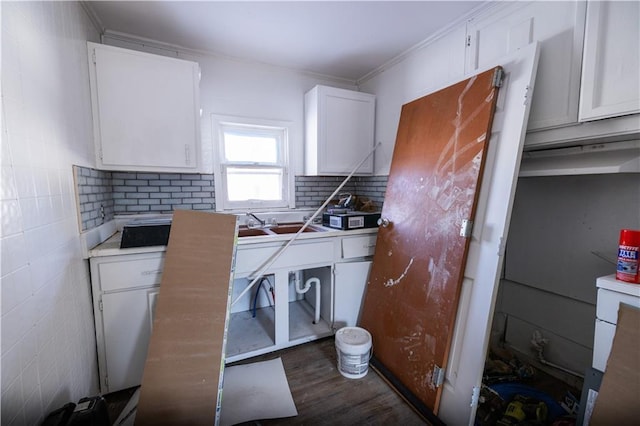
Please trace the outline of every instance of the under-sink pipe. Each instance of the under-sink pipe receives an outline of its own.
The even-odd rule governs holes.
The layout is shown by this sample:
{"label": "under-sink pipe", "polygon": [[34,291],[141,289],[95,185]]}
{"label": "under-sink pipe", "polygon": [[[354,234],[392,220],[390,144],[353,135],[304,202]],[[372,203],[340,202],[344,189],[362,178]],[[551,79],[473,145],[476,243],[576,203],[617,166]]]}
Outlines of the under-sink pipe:
{"label": "under-sink pipe", "polygon": [[542,364],[562,371],[570,374],[577,377],[584,379],[584,375],[556,364],[550,362],[545,359],[543,354],[545,346],[548,342],[548,339],[544,338],[539,330],[535,330],[533,334],[531,342],[538,355],[537,360]]}
{"label": "under-sink pipe", "polygon": [[304,294],[308,292],[311,286],[315,284],[316,295],[315,300],[315,315],[314,319],[313,324],[318,324],[320,320],[321,296],[321,283],[318,277],[312,277],[306,280],[303,287],[301,284],[301,280],[296,272],[294,281],[295,283],[295,290],[297,294]]}
{"label": "under-sink pipe", "polygon": [[305,230],[324,209],[329,203],[340,191],[349,180],[382,143],[378,142],[371,151],[367,153],[351,172],[325,201],[303,225],[289,240],[285,245],[272,255],[249,284],[230,305],[233,306],[263,277],[266,272],[280,256]]}
{"label": "under-sink pipe", "polygon": [[294,280],[294,287],[295,289],[297,294],[302,294],[306,293],[307,290],[308,292],[308,288],[304,289],[302,289],[301,284],[303,276],[301,270],[299,270],[292,273]]}

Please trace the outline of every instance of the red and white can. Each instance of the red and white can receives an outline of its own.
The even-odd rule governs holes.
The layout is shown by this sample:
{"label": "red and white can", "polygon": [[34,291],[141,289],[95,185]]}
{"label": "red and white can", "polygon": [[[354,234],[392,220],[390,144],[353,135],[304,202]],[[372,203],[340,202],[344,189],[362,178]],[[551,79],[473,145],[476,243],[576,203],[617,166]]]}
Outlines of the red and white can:
{"label": "red and white can", "polygon": [[616,279],[622,281],[631,283],[640,284],[639,258],[640,246],[640,230],[623,229],[620,233],[620,238],[617,261]]}

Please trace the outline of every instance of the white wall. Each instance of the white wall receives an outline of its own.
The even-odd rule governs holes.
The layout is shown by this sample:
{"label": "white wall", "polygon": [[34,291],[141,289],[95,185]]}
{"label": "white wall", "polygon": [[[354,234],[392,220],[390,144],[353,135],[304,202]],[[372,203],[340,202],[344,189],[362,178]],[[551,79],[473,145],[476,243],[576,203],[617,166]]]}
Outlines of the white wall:
{"label": "white wall", "polygon": [[534,355],[530,342],[534,330],[540,331],[549,341],[544,353],[545,359],[581,374],[591,366],[595,320],[596,289],[595,281],[598,276],[614,274],[620,229],[640,229],[640,177],[636,174],[595,175],[519,178],[506,252],[504,277],[496,309],[497,319],[506,318],[506,330],[502,326],[508,344],[525,354]]}
{"label": "white wall", "polygon": [[388,175],[390,167],[402,105],[436,90],[462,79],[464,75],[464,66],[465,54],[464,43],[466,30],[464,25],[460,25],[440,37],[413,51],[400,62],[386,69],[360,85],[361,91],[376,94],[376,126],[375,133],[376,141],[382,142],[382,146],[375,152],[375,175]]}
{"label": "white wall", "polygon": [[1,339],[2,425],[38,424],[48,412],[68,402],[97,393],[98,385],[92,307],[87,263],[81,258],[71,164],[92,165],[93,159],[86,39],[97,41],[97,33],[78,2],[2,2],[2,137],[0,211],[1,217],[0,241],[1,255]]}
{"label": "white wall", "polygon": [[106,34],[103,40],[105,44],[174,57],[198,62],[201,68],[200,97],[202,112],[202,141],[204,157],[205,172],[212,172],[213,154],[212,125],[211,114],[217,114],[291,122],[290,143],[292,148],[293,168],[295,175],[303,174],[304,94],[316,85],[321,84],[355,90],[356,86],[352,83],[321,76],[261,64],[235,60],[218,56],[174,48],[159,43],[140,42],[132,38],[116,37]]}

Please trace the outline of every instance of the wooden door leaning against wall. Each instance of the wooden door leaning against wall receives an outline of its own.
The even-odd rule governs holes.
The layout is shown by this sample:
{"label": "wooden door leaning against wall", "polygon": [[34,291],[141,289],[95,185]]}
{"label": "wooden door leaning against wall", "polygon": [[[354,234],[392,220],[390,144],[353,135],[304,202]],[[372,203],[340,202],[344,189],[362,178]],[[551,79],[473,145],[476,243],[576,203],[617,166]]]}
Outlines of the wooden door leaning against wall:
{"label": "wooden door leaning against wall", "polygon": [[469,242],[463,230],[465,221],[473,221],[502,70],[497,67],[404,105],[401,114],[382,215],[384,223],[379,230],[371,274],[369,279],[360,325],[373,334],[374,362],[414,404],[427,417],[437,412],[441,389],[437,382],[443,374],[448,355]]}

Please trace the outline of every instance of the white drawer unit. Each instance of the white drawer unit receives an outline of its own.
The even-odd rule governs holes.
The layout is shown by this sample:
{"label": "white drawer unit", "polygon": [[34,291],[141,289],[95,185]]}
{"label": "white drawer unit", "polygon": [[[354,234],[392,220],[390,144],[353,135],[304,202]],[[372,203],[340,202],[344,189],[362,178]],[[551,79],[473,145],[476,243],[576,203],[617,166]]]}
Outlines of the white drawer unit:
{"label": "white drawer unit", "polygon": [[151,255],[131,255],[123,257],[119,256],[112,257],[96,263],[100,280],[100,290],[106,292],[120,290],[128,290],[139,287],[143,287],[159,285],[161,281],[164,258],[163,256]]}
{"label": "white drawer unit", "polygon": [[100,381],[100,388],[102,393],[112,392],[140,385],[153,323],[154,309],[159,291],[164,258],[164,252],[98,257],[92,257],[90,261],[94,312]]}
{"label": "white drawer unit", "polygon": [[596,311],[596,319],[594,341],[593,360],[592,364],[593,368],[605,372],[607,361],[610,353],[618,319],[618,310],[621,303],[626,304],[640,308],[640,285],[627,283],[616,280],[614,275],[607,276],[598,278],[596,282],[598,289]]}
{"label": "white drawer unit", "polygon": [[374,235],[366,235],[354,237],[346,237],[342,239],[342,258],[345,259],[371,256],[374,254],[377,235],[373,234]]}
{"label": "white drawer unit", "polygon": [[[283,252],[271,266],[270,269],[294,268],[300,269],[325,264],[331,264],[333,260],[333,250],[334,244],[331,239],[325,239],[325,241],[311,240],[297,242],[289,248]],[[235,272],[236,277],[250,276],[259,272],[272,258],[281,248],[285,243],[273,245],[269,244],[261,245],[239,246],[236,259]]]}

